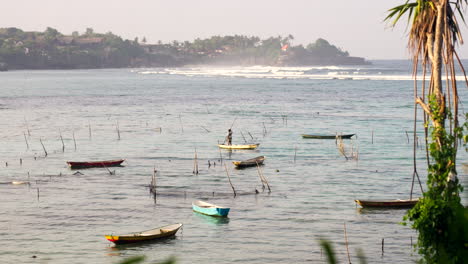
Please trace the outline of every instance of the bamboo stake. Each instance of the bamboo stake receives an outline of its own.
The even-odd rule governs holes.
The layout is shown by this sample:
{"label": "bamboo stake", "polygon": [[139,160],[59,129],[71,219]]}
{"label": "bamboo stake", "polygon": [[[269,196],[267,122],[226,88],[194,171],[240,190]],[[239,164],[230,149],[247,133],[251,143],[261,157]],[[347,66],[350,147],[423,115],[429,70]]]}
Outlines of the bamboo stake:
{"label": "bamboo stake", "polygon": [[408,131],[405,131],[407,139],[407,143],[409,144],[409,138]]}
{"label": "bamboo stake", "polygon": [[62,151],[63,153],[65,149],[65,145],[64,142],[60,129],[59,130],[60,137],[62,144]]}
{"label": "bamboo stake", "polygon": [[257,161],[256,164],[257,162],[257,167],[260,173],[261,177],[267,186],[267,187],[269,191],[270,193],[271,191],[271,189],[267,180],[263,173],[263,171],[261,170],[259,165]]}
{"label": "bamboo stake", "polygon": [[37,188],[37,199],[39,202],[40,193],[39,188]]}
{"label": "bamboo stake", "polygon": [[375,143],[374,142],[374,132],[372,129],[372,135],[371,133],[372,139],[371,144]]}
{"label": "bamboo stake", "polygon": [[384,238],[382,238],[382,243],[381,241],[382,249],[382,256],[384,253]]}
{"label": "bamboo stake", "polygon": [[218,148],[220,156],[220,165],[222,165],[223,161],[221,150],[221,148]]}
{"label": "bamboo stake", "polygon": [[27,140],[26,133],[23,132],[24,137],[27,147],[27,149],[29,149],[29,145]]}
{"label": "bamboo stake", "polygon": [[224,164],[225,168],[228,178],[229,182],[234,193],[234,197],[236,197],[237,193],[236,195],[236,191],[233,185],[232,184],[229,174],[226,164]]}
{"label": "bamboo stake", "polygon": [[48,154],[44,145],[40,137],[40,142],[42,146],[45,153],[46,158]]}
{"label": "bamboo stake", "polygon": [[118,139],[119,141],[120,139],[120,135],[119,124],[117,120],[116,128]]}
{"label": "bamboo stake", "polygon": [[243,138],[245,143],[247,143],[247,141],[242,131],[240,131],[241,135]]}
{"label": "bamboo stake", "polygon": [[346,229],[346,225],[344,222],[344,228],[345,244],[347,252],[347,253],[349,264],[351,264],[350,256],[349,251],[348,244],[347,233]]}
{"label": "bamboo stake", "polygon": [[22,166],[22,158],[20,158],[20,166]]}
{"label": "bamboo stake", "polygon": [[90,121],[88,121],[89,134],[89,138],[91,141],[92,137],[92,133]]}
{"label": "bamboo stake", "polygon": [[76,146],[76,141],[74,131],[72,133],[74,144],[74,148],[76,152],[77,147]]}
{"label": "bamboo stake", "polygon": [[179,113],[179,120],[181,128],[181,132],[184,133],[183,124],[182,123],[181,116]]}
{"label": "bamboo stake", "polygon": [[28,134],[28,136],[32,136],[31,135],[28,123],[25,117],[24,121],[25,120],[26,127]]}
{"label": "bamboo stake", "polygon": [[198,168],[198,164],[197,151],[195,147],[194,163],[193,174],[197,174],[199,173]]}
{"label": "bamboo stake", "polygon": [[252,140],[254,140],[254,139],[250,132],[248,130],[248,133]]}
{"label": "bamboo stake", "polygon": [[261,174],[258,162],[256,162],[257,166],[257,168],[258,174],[262,184],[262,190],[266,189],[265,188],[264,181]]}
{"label": "bamboo stake", "polygon": [[294,163],[296,163],[296,158],[297,150],[297,146],[295,146],[294,159]]}

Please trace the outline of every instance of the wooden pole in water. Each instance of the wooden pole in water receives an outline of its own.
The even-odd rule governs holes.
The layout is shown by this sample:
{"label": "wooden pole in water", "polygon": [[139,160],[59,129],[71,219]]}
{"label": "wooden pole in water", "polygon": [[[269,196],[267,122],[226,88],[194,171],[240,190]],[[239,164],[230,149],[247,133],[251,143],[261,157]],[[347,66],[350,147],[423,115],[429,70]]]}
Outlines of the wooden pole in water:
{"label": "wooden pole in water", "polygon": [[88,121],[89,134],[89,138],[91,141],[92,137],[91,126],[90,121]]}
{"label": "wooden pole in water", "polygon": [[382,238],[382,243],[381,241],[382,247],[382,256],[384,253],[384,238]]}
{"label": "wooden pole in water", "polygon": [[76,146],[76,141],[74,131],[72,133],[74,144],[74,148],[76,152],[77,147]]}
{"label": "wooden pole in water", "polygon": [[294,163],[296,163],[296,158],[297,150],[297,146],[295,146],[294,159]]}
{"label": "wooden pole in water", "polygon": [[120,139],[120,135],[119,124],[117,120],[116,128],[118,139],[119,141]]}
{"label": "wooden pole in water", "polygon": [[193,174],[198,174],[198,164],[197,151],[195,147],[194,163]]}
{"label": "wooden pole in water", "polygon": [[182,122],[181,118],[181,114],[179,114],[179,120],[181,128],[181,132],[184,133],[183,125]]}
{"label": "wooden pole in water", "polygon": [[59,133],[62,144],[62,152],[64,152],[65,148],[65,146],[62,135],[60,130],[59,128]]}
{"label": "wooden pole in water", "polygon": [[271,191],[271,189],[267,180],[263,173],[263,172],[260,167],[258,163],[259,162],[255,162],[257,163],[257,167],[261,176],[260,176],[261,178],[265,183],[266,184],[269,191],[270,193]]}
{"label": "wooden pole in water", "polygon": [[408,131],[405,131],[407,139],[407,142],[409,145],[410,141],[409,143],[409,138]]}
{"label": "wooden pole in water", "polygon": [[234,197],[236,197],[236,192],[234,186],[232,184],[229,174],[226,164],[224,164],[225,168],[228,178],[229,182],[234,193]]}
{"label": "wooden pole in water", "polygon": [[247,141],[242,131],[240,131],[241,135],[243,138],[245,143],[247,143]]}
{"label": "wooden pole in water", "polygon": [[372,136],[371,144],[375,143],[374,142],[374,132],[372,129],[372,131],[371,138]]}
{"label": "wooden pole in water", "polygon": [[46,158],[48,154],[44,145],[40,137],[40,142],[42,146],[45,153]]}
{"label": "wooden pole in water", "polygon": [[28,134],[28,136],[32,136],[31,135],[28,123],[25,117],[24,121],[25,120],[26,127]]}
{"label": "wooden pole in water", "polygon": [[256,162],[258,174],[262,184],[262,188],[263,190],[265,189],[264,180],[262,177],[259,166],[258,162]]}
{"label": "wooden pole in water", "polygon": [[344,228],[345,244],[347,252],[347,253],[349,264],[351,264],[350,256],[349,251],[348,244],[347,233],[346,229],[346,225],[344,222]]}
{"label": "wooden pole in water", "polygon": [[29,145],[27,140],[26,133],[23,132],[25,141],[27,146],[27,149],[29,149]]}
{"label": "wooden pole in water", "polygon": [[221,148],[218,148],[220,156],[220,163],[222,166],[223,160],[221,150]]}

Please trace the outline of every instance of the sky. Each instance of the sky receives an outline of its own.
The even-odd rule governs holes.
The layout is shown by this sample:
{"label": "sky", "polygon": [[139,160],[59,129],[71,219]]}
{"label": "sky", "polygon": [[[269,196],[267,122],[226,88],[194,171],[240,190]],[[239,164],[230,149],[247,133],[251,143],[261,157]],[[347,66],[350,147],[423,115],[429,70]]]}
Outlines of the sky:
{"label": "sky", "polygon": [[[88,28],[93,28],[94,32],[103,33],[111,32],[126,39],[146,38],[147,43],[156,43],[159,39],[163,42],[182,41],[192,41],[197,38],[206,38],[216,35],[244,35],[265,38],[278,35],[285,36],[292,34],[294,38],[293,45],[313,43],[319,38],[327,39],[331,44],[349,52],[351,56],[365,57],[367,59],[408,59],[406,23],[402,23],[393,28],[383,21],[389,9],[406,1],[404,0],[334,0],[238,0],[234,1],[214,0],[82,0],[77,1],[55,0],[0,0],[2,11],[0,18],[0,27],[16,27],[26,31],[43,31],[49,26],[64,34],[71,34],[74,30],[83,33]],[[459,47],[458,52],[462,58],[468,58],[468,43]],[[462,25],[462,32],[468,40],[467,25]]]}

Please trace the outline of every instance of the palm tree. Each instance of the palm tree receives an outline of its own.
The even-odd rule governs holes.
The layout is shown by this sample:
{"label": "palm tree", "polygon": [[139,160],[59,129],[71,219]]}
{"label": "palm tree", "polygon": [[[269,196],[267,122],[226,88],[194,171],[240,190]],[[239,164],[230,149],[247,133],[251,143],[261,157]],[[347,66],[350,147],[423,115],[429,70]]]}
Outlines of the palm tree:
{"label": "palm tree", "polygon": [[[465,72],[455,49],[458,43],[463,43],[457,17],[464,21],[463,12],[468,0],[415,0],[411,2],[408,0],[403,4],[389,10],[389,14],[386,19],[393,26],[407,13],[410,28],[408,46],[413,56],[413,73],[415,81],[415,104],[420,106],[423,110],[426,136],[426,148],[428,167],[428,177],[427,184],[428,188],[423,197],[414,208],[410,210],[405,218],[413,222],[412,227],[419,231],[418,243],[419,251],[428,263],[463,263],[462,255],[467,253],[467,247],[462,244],[467,243],[466,232],[457,232],[459,216],[459,212],[463,211],[460,199],[461,186],[458,181],[456,170],[456,160],[458,139],[463,136],[463,128],[467,127],[466,122],[460,126],[458,118],[458,106],[459,102],[456,77],[455,59],[465,76]],[[418,65],[422,66],[422,73],[421,92],[418,97]],[[430,132],[432,140],[428,142],[428,132]],[[426,81],[427,72],[431,77]],[[448,127],[445,121],[449,121]]]}

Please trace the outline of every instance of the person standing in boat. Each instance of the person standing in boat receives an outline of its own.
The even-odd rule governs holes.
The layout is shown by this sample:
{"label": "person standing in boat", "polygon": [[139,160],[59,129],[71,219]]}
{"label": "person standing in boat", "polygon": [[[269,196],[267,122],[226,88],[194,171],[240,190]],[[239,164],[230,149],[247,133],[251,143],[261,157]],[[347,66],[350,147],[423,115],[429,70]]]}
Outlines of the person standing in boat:
{"label": "person standing in boat", "polygon": [[232,145],[232,130],[230,129],[228,129],[228,134],[226,138],[227,140],[227,145]]}

